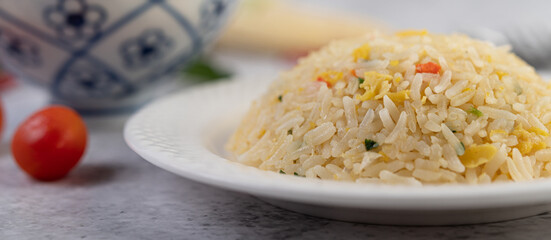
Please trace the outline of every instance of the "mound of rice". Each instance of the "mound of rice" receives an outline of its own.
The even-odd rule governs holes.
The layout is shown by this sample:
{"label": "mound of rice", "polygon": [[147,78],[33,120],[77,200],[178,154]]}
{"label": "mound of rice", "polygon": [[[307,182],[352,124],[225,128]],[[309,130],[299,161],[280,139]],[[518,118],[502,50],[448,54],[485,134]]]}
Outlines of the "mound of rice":
{"label": "mound of rice", "polygon": [[430,34],[425,31],[404,31],[392,35],[370,34],[362,38],[334,42],[302,59],[294,69],[281,75],[261,98],[254,102],[227,146],[238,162],[271,171],[305,177],[348,181],[419,185],[426,184],[459,183],[477,184],[501,181],[523,181],[551,176],[551,139],[548,132],[551,127],[551,86],[543,81],[533,68],[511,53],[508,47],[496,47],[489,43],[474,40],[462,35],[442,35]]}

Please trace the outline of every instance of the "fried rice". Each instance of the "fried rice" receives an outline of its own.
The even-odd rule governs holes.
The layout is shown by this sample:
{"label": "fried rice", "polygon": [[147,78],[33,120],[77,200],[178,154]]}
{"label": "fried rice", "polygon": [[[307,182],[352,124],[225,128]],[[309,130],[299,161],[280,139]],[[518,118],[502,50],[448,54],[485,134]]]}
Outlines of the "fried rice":
{"label": "fried rice", "polygon": [[513,54],[507,46],[496,47],[490,43],[476,40],[460,34],[446,35],[432,34],[425,31],[404,31],[391,35],[371,33],[359,38],[336,41],[300,60],[295,68],[278,76],[263,96],[255,100],[226,147],[235,157],[235,161],[265,170],[303,177],[359,182],[419,185],[428,184],[458,183],[479,184],[500,181],[524,181],[551,176],[551,139],[549,135],[551,124],[551,86],[542,80],[533,68]]}

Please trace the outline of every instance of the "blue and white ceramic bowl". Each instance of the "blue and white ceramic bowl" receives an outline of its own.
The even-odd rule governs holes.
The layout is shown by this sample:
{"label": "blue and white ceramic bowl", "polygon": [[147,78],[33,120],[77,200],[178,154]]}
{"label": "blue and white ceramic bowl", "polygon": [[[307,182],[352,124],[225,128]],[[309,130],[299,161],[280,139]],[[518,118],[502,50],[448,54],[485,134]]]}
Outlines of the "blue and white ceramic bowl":
{"label": "blue and white ceramic bowl", "polygon": [[118,109],[134,105],[143,101],[146,94],[167,73],[176,69],[195,55],[214,38],[237,1],[233,0],[39,0],[0,0],[0,57],[4,65],[22,78],[33,80],[49,88],[56,102],[61,102],[82,110],[97,110]]}

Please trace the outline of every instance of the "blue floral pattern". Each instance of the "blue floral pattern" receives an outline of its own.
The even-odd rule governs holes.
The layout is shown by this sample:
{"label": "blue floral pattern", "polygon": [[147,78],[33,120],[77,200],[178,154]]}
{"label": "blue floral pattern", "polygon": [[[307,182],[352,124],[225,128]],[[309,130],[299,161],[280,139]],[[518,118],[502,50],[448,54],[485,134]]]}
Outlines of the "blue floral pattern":
{"label": "blue floral pattern", "polygon": [[[157,81],[167,72],[176,70],[183,63],[196,56],[206,43],[213,39],[229,9],[236,4],[236,0],[183,0],[172,1],[162,0],[151,0],[129,1],[123,3],[113,0],[117,4],[124,4],[125,10],[113,11],[108,6],[109,0],[48,0],[43,4],[35,4],[47,31],[38,25],[30,24],[19,16],[20,11],[0,6],[0,57],[26,78],[49,84],[56,98],[64,99],[68,102],[91,99],[106,99],[115,104],[138,92],[146,90],[150,82]],[[151,21],[150,16],[161,16],[169,22],[159,21]],[[182,12],[180,6],[195,7]],[[7,2],[15,2],[23,0],[3,0]],[[185,39],[175,38],[185,34]],[[52,59],[45,59],[51,55]],[[125,37],[124,34],[133,34]]]}
{"label": "blue floral pattern", "polygon": [[5,54],[9,56],[13,59],[19,64],[28,67],[36,67],[40,66],[41,62],[40,54],[40,50],[39,46],[30,40],[17,35],[5,29],[0,29],[0,47],[4,50]]}
{"label": "blue floral pattern", "polygon": [[55,30],[61,38],[68,39],[86,39],[95,35],[100,29],[102,25],[106,22],[107,14],[104,8],[95,4],[89,4],[84,0],[58,0],[56,5],[48,7],[44,10],[44,17],[46,24]]}
{"label": "blue floral pattern", "polygon": [[66,99],[77,98],[115,98],[123,96],[130,92],[130,89],[126,86],[113,74],[104,69],[91,64],[79,64],[72,67],[66,74],[60,82],[60,86],[58,87],[60,96]]}
{"label": "blue floral pattern", "polygon": [[211,0],[209,1],[205,1],[201,6],[200,12],[201,16],[200,21],[200,27],[203,32],[210,32],[218,28],[220,24],[220,19],[223,14],[226,10],[227,4],[225,0]]}
{"label": "blue floral pattern", "polygon": [[172,46],[173,46],[172,41],[161,29],[150,29],[145,31],[137,37],[124,41],[120,47],[120,52],[126,67],[131,68],[137,68],[146,66],[155,61],[163,58],[169,51]]}

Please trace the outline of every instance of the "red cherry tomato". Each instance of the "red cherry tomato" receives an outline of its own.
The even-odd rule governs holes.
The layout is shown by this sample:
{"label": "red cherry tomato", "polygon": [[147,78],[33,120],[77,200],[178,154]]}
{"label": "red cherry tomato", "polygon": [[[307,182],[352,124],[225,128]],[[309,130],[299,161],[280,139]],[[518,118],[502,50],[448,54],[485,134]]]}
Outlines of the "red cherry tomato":
{"label": "red cherry tomato", "polygon": [[79,115],[73,110],[69,108],[61,106],[50,106],[35,113],[27,119],[18,127],[12,140],[11,150],[17,164],[27,173],[36,179],[46,181],[50,181],[59,179],[65,176],[78,163],[84,152],[87,142],[87,132],[85,124]]}

